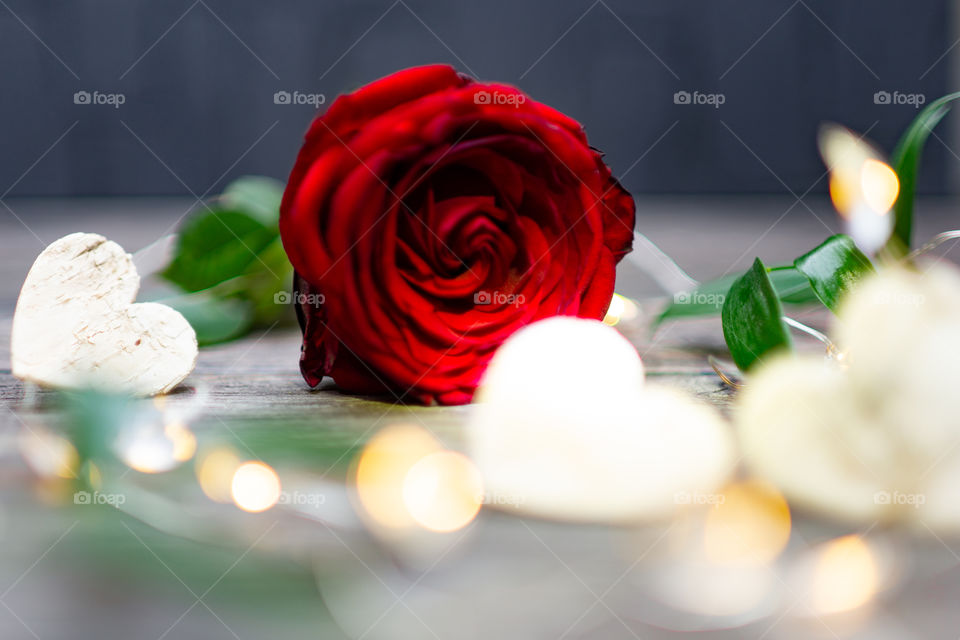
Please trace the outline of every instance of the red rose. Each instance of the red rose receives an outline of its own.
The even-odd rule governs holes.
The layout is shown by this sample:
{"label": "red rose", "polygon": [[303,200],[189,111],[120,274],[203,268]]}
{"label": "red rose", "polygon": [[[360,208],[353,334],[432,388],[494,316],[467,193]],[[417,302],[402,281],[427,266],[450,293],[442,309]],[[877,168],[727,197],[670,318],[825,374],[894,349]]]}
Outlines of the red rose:
{"label": "red rose", "polygon": [[614,292],[615,265],[631,248],[635,211],[632,196],[620,186],[575,121],[508,85],[479,83],[447,66],[436,65],[403,70],[340,97],[313,123],[288,182],[281,209],[280,228],[285,249],[295,269],[298,313],[303,331],[301,371],[311,386],[329,374],[343,391],[363,393],[393,393],[398,399],[447,404],[468,403],[493,352],[512,332],[536,320],[560,314],[602,319]]}

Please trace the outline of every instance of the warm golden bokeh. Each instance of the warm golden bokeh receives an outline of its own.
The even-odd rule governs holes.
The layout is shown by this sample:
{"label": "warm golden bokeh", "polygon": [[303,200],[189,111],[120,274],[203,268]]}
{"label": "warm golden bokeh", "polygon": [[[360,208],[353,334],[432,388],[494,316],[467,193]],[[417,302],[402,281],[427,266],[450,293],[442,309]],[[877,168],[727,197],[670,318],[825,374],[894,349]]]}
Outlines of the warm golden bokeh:
{"label": "warm golden bokeh", "polygon": [[32,470],[41,477],[56,477],[66,479],[78,478],[77,469],[79,457],[76,449],[70,441],[63,437],[39,427],[23,429],[20,433],[18,441],[21,454]]}
{"label": "warm golden bokeh", "polygon": [[870,211],[875,214],[884,215],[894,206],[899,192],[899,182],[896,173],[887,163],[874,158],[864,157],[849,165],[838,165],[831,170],[829,180],[829,192],[834,206],[843,217],[848,219],[859,213],[857,208],[860,203],[865,203]]}
{"label": "warm golden bokeh", "polygon": [[831,170],[829,178],[829,191],[831,199],[835,208],[842,217],[849,218],[855,206],[860,194],[860,183],[858,173],[848,168],[844,167]]}
{"label": "warm golden bokeh", "polygon": [[860,174],[860,180],[863,197],[870,208],[876,213],[884,214],[890,210],[896,201],[899,191],[899,181],[896,173],[887,163],[874,159],[868,159],[863,162]]}
{"label": "warm golden bokeh", "polygon": [[234,473],[231,485],[231,492],[234,503],[242,510],[254,513],[266,511],[278,503],[281,493],[281,486],[279,478],[273,468],[263,462],[244,462]]}
{"label": "warm golden bokeh", "polygon": [[851,236],[860,249],[869,254],[875,253],[887,242],[893,229],[893,217],[889,214],[899,194],[899,182],[895,171],[882,159],[882,155],[876,148],[852,131],[838,125],[824,125],[821,129],[818,141],[822,157],[829,170],[829,192],[834,206],[846,223],[846,233]]}
{"label": "warm golden bokeh", "polygon": [[406,474],[403,487],[404,505],[415,522],[426,529],[437,532],[449,532],[463,528],[475,518],[482,505],[484,492],[481,476],[475,465],[463,454],[451,451],[442,451],[427,455],[414,464]]}
{"label": "warm golden bokeh", "polygon": [[855,535],[850,535],[833,540],[825,544],[817,556],[813,571],[811,593],[812,605],[817,613],[824,614],[843,612],[857,608],[869,602],[876,594],[879,584],[879,574],[876,559],[873,552],[863,539]]}
{"label": "warm golden bokeh", "polygon": [[133,469],[142,473],[153,474],[167,472],[193,457],[197,447],[196,437],[186,424],[178,420],[163,422],[156,420],[133,424],[121,431],[114,446],[116,452],[123,462]]}
{"label": "warm golden bokeh", "polygon": [[615,326],[623,320],[629,321],[635,319],[639,313],[636,304],[628,298],[615,293],[612,298],[608,310],[602,322],[610,326]]}
{"label": "warm golden bokeh", "polygon": [[382,430],[367,443],[356,466],[355,479],[358,496],[365,513],[381,526],[394,529],[409,527],[415,523],[404,502],[404,483],[409,470],[425,456],[441,450],[439,442],[423,428],[412,425],[393,425]]}
{"label": "warm golden bokeh", "polygon": [[756,480],[729,485],[722,493],[723,499],[707,512],[704,528],[704,548],[707,559],[716,564],[754,565],[770,563],[778,557],[788,543],[791,530],[791,515],[786,501],[772,485]]}
{"label": "warm golden bokeh", "polygon": [[170,439],[173,444],[173,458],[179,462],[184,462],[190,460],[196,452],[197,446],[197,441],[196,437],[193,433],[186,425],[179,421],[172,421],[165,426],[164,431],[166,436]]}
{"label": "warm golden bokeh", "polygon": [[232,449],[225,447],[220,447],[205,454],[197,460],[195,471],[199,483],[205,495],[212,500],[223,503],[228,503],[232,501],[231,487],[234,475],[241,463],[241,459]]}

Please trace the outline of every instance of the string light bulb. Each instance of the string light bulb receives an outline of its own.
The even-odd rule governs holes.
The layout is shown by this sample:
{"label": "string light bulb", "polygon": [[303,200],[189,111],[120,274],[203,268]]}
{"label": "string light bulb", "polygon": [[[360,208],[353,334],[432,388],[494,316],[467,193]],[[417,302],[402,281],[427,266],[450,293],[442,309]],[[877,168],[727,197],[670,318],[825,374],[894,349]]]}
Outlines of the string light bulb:
{"label": "string light bulb", "polygon": [[896,172],[885,162],[881,153],[873,146],[846,128],[833,124],[822,125],[818,138],[820,153],[829,171],[829,192],[834,206],[845,222],[847,231],[861,250],[868,254],[874,254],[885,245],[893,229],[894,220],[890,212],[899,194],[899,182]]}
{"label": "string light bulb", "polygon": [[273,468],[266,464],[258,461],[244,462],[238,467],[232,478],[231,491],[233,500],[237,507],[247,512],[256,513],[265,511],[277,504],[281,495],[281,485],[280,480]]}

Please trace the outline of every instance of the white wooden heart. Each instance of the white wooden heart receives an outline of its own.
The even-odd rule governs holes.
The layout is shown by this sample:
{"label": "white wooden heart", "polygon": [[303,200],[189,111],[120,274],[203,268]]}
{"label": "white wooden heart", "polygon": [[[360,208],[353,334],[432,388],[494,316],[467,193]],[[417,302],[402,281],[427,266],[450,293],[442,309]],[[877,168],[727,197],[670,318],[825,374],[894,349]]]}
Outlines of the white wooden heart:
{"label": "white wooden heart", "polygon": [[186,378],[195,366],[198,350],[195,332],[185,318],[171,307],[157,303],[134,303],[141,282],[131,257],[117,244],[97,234],[74,233],[52,243],[39,255],[29,272],[20,293],[12,325],[11,348],[12,370],[15,377],[46,387],[63,388],[93,388],[148,397],[170,391]]}

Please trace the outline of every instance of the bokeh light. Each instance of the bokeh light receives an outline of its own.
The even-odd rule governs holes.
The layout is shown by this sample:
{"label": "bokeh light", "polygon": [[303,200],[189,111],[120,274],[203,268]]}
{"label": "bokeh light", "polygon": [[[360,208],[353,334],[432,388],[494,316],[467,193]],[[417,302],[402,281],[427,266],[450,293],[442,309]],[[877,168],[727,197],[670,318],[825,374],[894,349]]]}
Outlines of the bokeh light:
{"label": "bokeh light", "polygon": [[471,522],[480,510],[483,500],[483,486],[479,471],[471,461],[461,453],[450,451],[442,451],[427,455],[414,464],[406,474],[403,486],[403,500],[408,513],[421,526],[434,532],[451,532],[462,528]]}
{"label": "bokeh light", "polygon": [[753,480],[730,485],[722,493],[722,498],[706,515],[704,527],[704,549],[707,559],[715,564],[734,565],[756,565],[770,563],[778,557],[789,541],[791,529],[791,515],[786,501],[772,485],[758,480]]}
{"label": "bokeh light", "polygon": [[114,448],[121,460],[131,468],[142,473],[154,474],[167,472],[193,457],[197,447],[196,437],[183,421],[175,420],[163,421],[161,416],[154,414],[143,414],[138,421],[125,427],[118,436]]}
{"label": "bokeh light", "polygon": [[281,493],[281,485],[280,480],[273,468],[263,462],[245,462],[238,467],[234,473],[231,484],[231,494],[234,502],[240,509],[253,513],[264,512],[278,503]]}
{"label": "bokeh light", "polygon": [[143,435],[128,439],[120,448],[119,455],[123,462],[133,469],[142,473],[153,474],[161,473],[171,470],[180,463],[174,456],[174,444],[162,433],[158,435]]}
{"label": "bokeh light", "polygon": [[232,484],[234,475],[242,462],[239,456],[231,449],[227,447],[220,447],[203,454],[197,461],[195,469],[198,481],[202,490],[207,497],[216,502],[227,503],[232,501]]}
{"label": "bokeh light", "polygon": [[610,326],[615,326],[622,321],[629,321],[635,319],[638,314],[638,309],[636,304],[630,299],[615,293],[612,298],[608,310],[602,322]]}
{"label": "bokeh light", "polygon": [[877,592],[879,584],[879,572],[875,555],[863,539],[855,535],[850,535],[833,540],[825,544],[818,554],[814,563],[811,590],[811,604],[818,614],[838,613],[855,609],[869,602]]}
{"label": "bokeh light", "polygon": [[874,159],[867,159],[862,163],[860,179],[863,196],[867,203],[874,212],[884,214],[890,210],[896,201],[899,191],[899,181],[896,173],[887,163]]}
{"label": "bokeh light", "polygon": [[75,447],[65,438],[38,427],[23,429],[19,435],[18,442],[21,454],[28,465],[38,476],[47,478],[56,477],[66,479],[72,479],[77,477],[77,468],[79,457]]}
{"label": "bokeh light", "polygon": [[856,204],[860,191],[860,182],[857,172],[846,167],[839,167],[832,170],[829,177],[829,193],[833,204],[838,213],[845,218],[849,217]]}
{"label": "bokeh light", "polygon": [[829,190],[832,202],[840,215],[846,220],[848,233],[860,248],[868,253],[874,253],[885,244],[893,228],[893,218],[889,213],[897,198],[899,191],[899,182],[895,171],[881,159],[881,155],[874,147],[846,128],[835,125],[825,125],[821,130],[818,141],[822,157],[829,170]]}
{"label": "bokeh light", "polygon": [[378,525],[391,529],[399,529],[412,526],[416,523],[407,509],[404,498],[404,486],[407,475],[414,465],[427,456],[442,450],[439,442],[423,428],[412,425],[392,425],[382,430],[367,442],[356,466],[355,476],[357,495],[364,512]]}
{"label": "bokeh light", "polygon": [[181,421],[174,421],[167,424],[164,430],[166,436],[170,439],[173,444],[173,458],[179,462],[184,462],[190,460],[196,452],[197,446],[197,440],[195,435]]}

